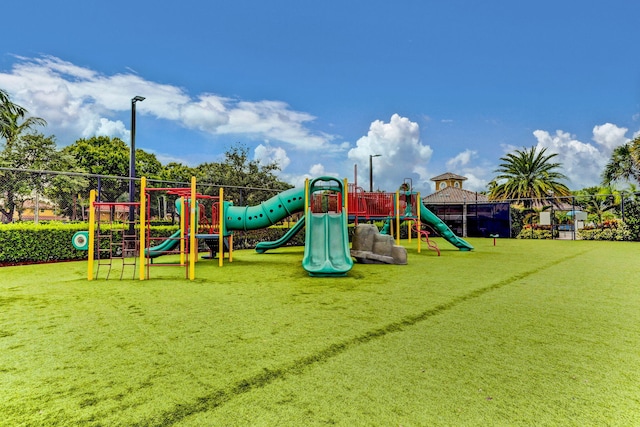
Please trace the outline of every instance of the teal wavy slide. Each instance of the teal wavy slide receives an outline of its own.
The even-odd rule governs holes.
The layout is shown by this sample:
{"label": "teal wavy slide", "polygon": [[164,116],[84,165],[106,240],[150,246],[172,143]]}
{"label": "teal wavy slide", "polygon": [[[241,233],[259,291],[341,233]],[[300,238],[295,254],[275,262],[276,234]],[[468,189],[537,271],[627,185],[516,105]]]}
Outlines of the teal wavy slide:
{"label": "teal wavy slide", "polygon": [[439,218],[420,202],[420,220],[428,224],[432,227],[447,241],[458,248],[462,251],[468,251],[473,250],[473,246],[461,238],[454,234],[452,230]]}
{"label": "teal wavy slide", "polygon": [[166,255],[166,252],[174,250],[179,244],[180,240],[180,229],[174,233],[168,238],[160,243],[159,245],[145,249],[145,254],[150,258],[155,258],[162,255]]}
{"label": "teal wavy slide", "polygon": [[278,248],[282,246],[288,242],[299,232],[304,228],[305,224],[305,218],[303,217],[280,238],[274,241],[266,241],[260,242],[256,245],[255,250],[259,253],[263,253],[270,249],[274,249]]}

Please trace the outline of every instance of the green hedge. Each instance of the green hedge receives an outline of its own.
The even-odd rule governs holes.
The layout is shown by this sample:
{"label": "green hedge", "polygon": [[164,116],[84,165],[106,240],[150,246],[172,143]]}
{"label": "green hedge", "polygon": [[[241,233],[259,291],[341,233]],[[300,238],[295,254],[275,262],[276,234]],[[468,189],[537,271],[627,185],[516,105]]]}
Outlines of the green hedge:
{"label": "green hedge", "polygon": [[552,235],[551,230],[543,229],[536,229],[526,228],[521,230],[519,234],[515,237],[518,239],[552,239]]}
{"label": "green hedge", "polygon": [[607,228],[582,229],[577,231],[581,239],[586,240],[598,240],[621,241],[629,241],[634,240],[631,232],[628,226],[624,223],[620,222],[616,227]]}
{"label": "green hedge", "polygon": [[0,225],[0,263],[46,262],[53,261],[86,259],[87,252],[76,250],[71,243],[73,235],[78,231],[87,230],[87,224],[58,224],[54,223],[38,225],[30,223],[16,223]]}
{"label": "green hedge", "polygon": [[[87,251],[76,250],[71,243],[74,234],[78,231],[84,231],[89,230],[86,223],[65,224],[61,223],[51,223],[35,224],[25,223],[4,224],[0,225],[0,264],[78,260],[87,259]],[[240,232],[234,232],[234,249],[242,249],[253,248],[259,241],[272,241],[277,239],[287,232],[287,228],[272,227],[270,228]],[[150,228],[152,237],[168,237],[178,229],[174,226],[158,226]],[[286,246],[304,245],[304,232],[300,232],[288,242]],[[121,231],[115,231],[113,235],[113,249],[122,239]],[[108,239],[101,239],[101,249],[108,249],[109,245]],[[101,233],[109,233],[109,227],[102,225]],[[200,241],[203,250],[207,250],[206,245]],[[114,226],[118,230],[123,226]]]}

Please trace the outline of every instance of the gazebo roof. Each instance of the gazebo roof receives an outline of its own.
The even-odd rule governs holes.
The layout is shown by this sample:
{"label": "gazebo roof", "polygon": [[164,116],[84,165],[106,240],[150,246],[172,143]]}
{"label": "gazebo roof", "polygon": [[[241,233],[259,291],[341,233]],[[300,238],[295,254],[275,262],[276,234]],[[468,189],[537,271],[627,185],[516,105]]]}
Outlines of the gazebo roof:
{"label": "gazebo roof", "polygon": [[462,181],[467,180],[467,178],[462,176],[458,175],[448,172],[445,173],[440,175],[439,175],[430,179],[433,181],[439,181],[453,179]]}
{"label": "gazebo roof", "polygon": [[422,198],[423,204],[460,204],[464,203],[487,202],[488,198],[486,195],[479,193],[453,187],[447,187],[432,194]]}

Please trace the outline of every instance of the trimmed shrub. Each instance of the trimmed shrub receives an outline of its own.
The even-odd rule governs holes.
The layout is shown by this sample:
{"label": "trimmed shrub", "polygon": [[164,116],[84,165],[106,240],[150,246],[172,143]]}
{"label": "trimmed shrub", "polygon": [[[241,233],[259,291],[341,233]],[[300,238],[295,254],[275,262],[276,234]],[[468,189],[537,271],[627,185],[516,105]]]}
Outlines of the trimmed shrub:
{"label": "trimmed shrub", "polygon": [[616,226],[612,226],[603,228],[585,228],[577,231],[582,240],[598,240],[621,241],[630,241],[634,239],[628,226],[622,222],[618,222]]}
{"label": "trimmed shrub", "polygon": [[[552,235],[551,226],[545,225],[533,224],[533,226],[527,223],[516,237],[518,239],[552,239]],[[554,230],[553,238],[558,237],[558,231]]]}
{"label": "trimmed shrub", "polygon": [[524,229],[515,237],[518,239],[552,239],[551,230],[541,229],[533,229],[529,228]]}
{"label": "trimmed shrub", "polygon": [[19,223],[0,225],[0,263],[46,262],[64,260],[86,259],[87,252],[74,249],[72,242],[72,238],[76,231],[87,230],[87,224],[71,224],[53,223],[45,224]]}

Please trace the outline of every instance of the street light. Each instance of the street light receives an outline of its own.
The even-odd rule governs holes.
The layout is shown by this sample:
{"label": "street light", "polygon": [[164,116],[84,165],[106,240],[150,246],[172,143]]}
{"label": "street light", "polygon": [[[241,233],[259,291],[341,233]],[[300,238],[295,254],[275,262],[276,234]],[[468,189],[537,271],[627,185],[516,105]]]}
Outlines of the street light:
{"label": "street light", "polygon": [[[129,176],[129,202],[134,203],[135,187],[135,183],[134,181],[136,176],[135,163],[135,146],[136,124],[136,102],[140,102],[145,100],[145,97],[137,96],[131,99],[131,140],[130,153]],[[130,205],[129,210],[129,233],[134,235],[134,229],[135,211],[133,205]]]}
{"label": "street light", "polygon": [[370,192],[373,192],[373,176],[372,163],[372,159],[375,157],[379,157],[382,155],[378,154],[373,154],[375,155],[369,155],[369,170],[370,174],[369,178],[370,182]]}

